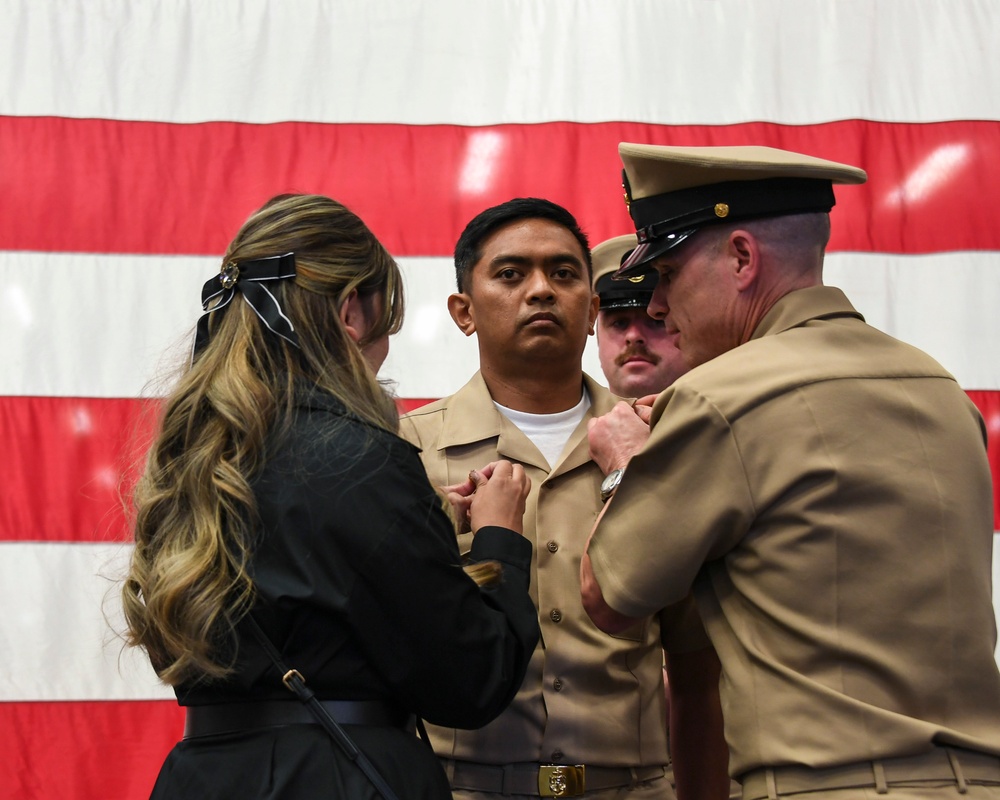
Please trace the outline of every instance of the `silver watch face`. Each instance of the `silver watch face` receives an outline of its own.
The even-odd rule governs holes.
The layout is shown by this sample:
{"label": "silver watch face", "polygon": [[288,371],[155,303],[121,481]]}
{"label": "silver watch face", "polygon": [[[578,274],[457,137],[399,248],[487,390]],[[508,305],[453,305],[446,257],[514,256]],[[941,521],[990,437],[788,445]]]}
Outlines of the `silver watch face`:
{"label": "silver watch face", "polygon": [[613,492],[620,482],[624,473],[624,470],[619,468],[614,470],[607,475],[604,479],[601,486],[601,495],[605,499]]}

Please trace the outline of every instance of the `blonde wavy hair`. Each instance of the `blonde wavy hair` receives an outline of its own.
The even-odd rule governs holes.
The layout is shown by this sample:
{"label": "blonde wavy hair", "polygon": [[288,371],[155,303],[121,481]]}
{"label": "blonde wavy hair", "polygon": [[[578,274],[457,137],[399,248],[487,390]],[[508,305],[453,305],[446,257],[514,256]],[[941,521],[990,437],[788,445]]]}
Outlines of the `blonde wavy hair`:
{"label": "blonde wavy hair", "polygon": [[[235,624],[250,610],[254,588],[248,572],[256,507],[249,482],[261,466],[267,439],[287,426],[294,406],[295,384],[303,380],[340,400],[351,415],[393,433],[399,428],[395,404],[364,359],[363,347],[399,330],[403,319],[402,279],[396,262],[358,216],[331,198],[313,195],[280,195],[250,216],[226,251],[224,265],[294,252],[297,277],[273,283],[273,293],[297,332],[298,349],[267,329],[250,306],[239,297],[209,317],[210,337],[165,402],[160,427],[133,495],[135,547],[122,593],[129,645],[144,647],[161,681],[174,685],[194,679],[222,677],[231,671]],[[366,304],[370,327],[359,343],[345,332],[339,309],[355,289]]]}

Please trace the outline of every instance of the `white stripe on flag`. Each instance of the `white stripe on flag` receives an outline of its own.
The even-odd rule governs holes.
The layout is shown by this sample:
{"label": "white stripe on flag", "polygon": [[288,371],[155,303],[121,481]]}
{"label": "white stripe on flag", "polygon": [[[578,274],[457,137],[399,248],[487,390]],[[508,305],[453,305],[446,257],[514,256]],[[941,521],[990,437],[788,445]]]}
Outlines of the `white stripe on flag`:
{"label": "white stripe on flag", "polygon": [[300,121],[478,125],[559,120],[594,122],[621,120],[676,124],[734,124],[751,120],[798,124],[850,119],[914,122],[998,118],[1000,62],[974,52],[1000,40],[1000,18],[992,0],[906,2],[773,0],[631,0],[579,0],[470,3],[465,0],[386,0],[376,3],[332,3],[327,0],[298,0],[293,13],[268,0],[205,4],[202,0],[128,4],[127,12],[106,10],[121,3],[78,3],[1,0],[0,52],[18,56],[0,60],[0,93],[6,114],[184,122],[222,120],[252,122]]}
{"label": "white stripe on flag", "polygon": [[[0,340],[4,341],[6,369],[0,372],[0,395],[131,397],[155,392],[154,380],[167,374],[171,366],[185,364],[190,354],[190,334],[201,312],[199,302],[201,286],[218,268],[218,258],[26,253],[0,252]],[[914,256],[833,252],[827,258],[826,282],[842,288],[871,324],[930,353],[955,375],[964,389],[1000,390],[1000,361],[989,353],[1000,337],[1000,252],[967,252]],[[407,294],[407,320],[401,333],[393,338],[382,376],[395,381],[400,398],[436,398],[458,389],[479,366],[475,339],[462,336],[447,313],[446,299],[455,289],[453,265],[449,257],[400,258]],[[602,378],[592,338],[585,354],[585,369],[598,379]]]}
{"label": "white stripe on flag", "polygon": [[0,544],[0,608],[4,608],[4,625],[0,627],[0,646],[4,667],[0,672],[0,701],[103,700],[163,699],[173,697],[172,692],[158,682],[143,652],[133,649],[122,650],[122,639],[114,632],[123,630],[119,589],[130,548],[122,544],[4,542]]}
{"label": "white stripe on flag", "polygon": [[[116,630],[122,629],[117,580],[122,575],[129,548],[123,545],[2,543],[0,547],[0,608],[4,608],[5,622],[0,631],[0,646],[4,655],[4,670],[0,671],[0,702],[33,701],[170,699],[173,693],[157,681],[143,653],[133,649],[121,650],[122,641],[116,637],[102,613],[103,608]],[[1000,536],[995,536],[993,563],[994,602],[1000,622]],[[60,602],[53,602],[53,593],[57,593]]]}

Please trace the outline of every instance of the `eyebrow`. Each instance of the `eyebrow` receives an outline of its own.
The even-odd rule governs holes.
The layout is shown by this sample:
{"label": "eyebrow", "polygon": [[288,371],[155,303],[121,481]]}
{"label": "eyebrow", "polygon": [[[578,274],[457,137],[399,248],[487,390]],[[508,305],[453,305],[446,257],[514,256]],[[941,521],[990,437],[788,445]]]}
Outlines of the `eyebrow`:
{"label": "eyebrow", "polygon": [[[514,254],[501,254],[490,260],[491,266],[513,265],[522,266],[528,266],[534,263],[537,259],[531,257]],[[585,262],[577,255],[567,251],[547,256],[543,259],[543,263],[548,266],[564,264],[569,263],[582,268],[585,266]]]}

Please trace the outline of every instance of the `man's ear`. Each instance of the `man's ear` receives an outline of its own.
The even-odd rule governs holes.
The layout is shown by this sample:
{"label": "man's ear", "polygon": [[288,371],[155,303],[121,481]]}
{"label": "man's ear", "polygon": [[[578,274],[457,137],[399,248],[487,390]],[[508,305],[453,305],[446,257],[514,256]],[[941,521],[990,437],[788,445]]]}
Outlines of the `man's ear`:
{"label": "man's ear", "polygon": [[600,304],[600,298],[595,292],[592,296],[590,313],[589,318],[589,335],[595,335],[596,329],[595,327],[599,312]]}
{"label": "man's ear", "polygon": [[727,255],[730,259],[735,285],[738,291],[744,292],[753,286],[760,272],[761,264],[761,254],[759,245],[755,237],[750,233],[744,230],[736,230],[730,234],[727,245]]}
{"label": "man's ear", "polygon": [[476,331],[474,311],[472,300],[468,294],[464,293],[454,293],[449,296],[448,301],[448,308],[451,316],[455,323],[466,336],[470,336]]}
{"label": "man's ear", "polygon": [[346,332],[355,342],[359,342],[362,337],[366,322],[364,311],[357,289],[351,291],[340,307],[339,316]]}

